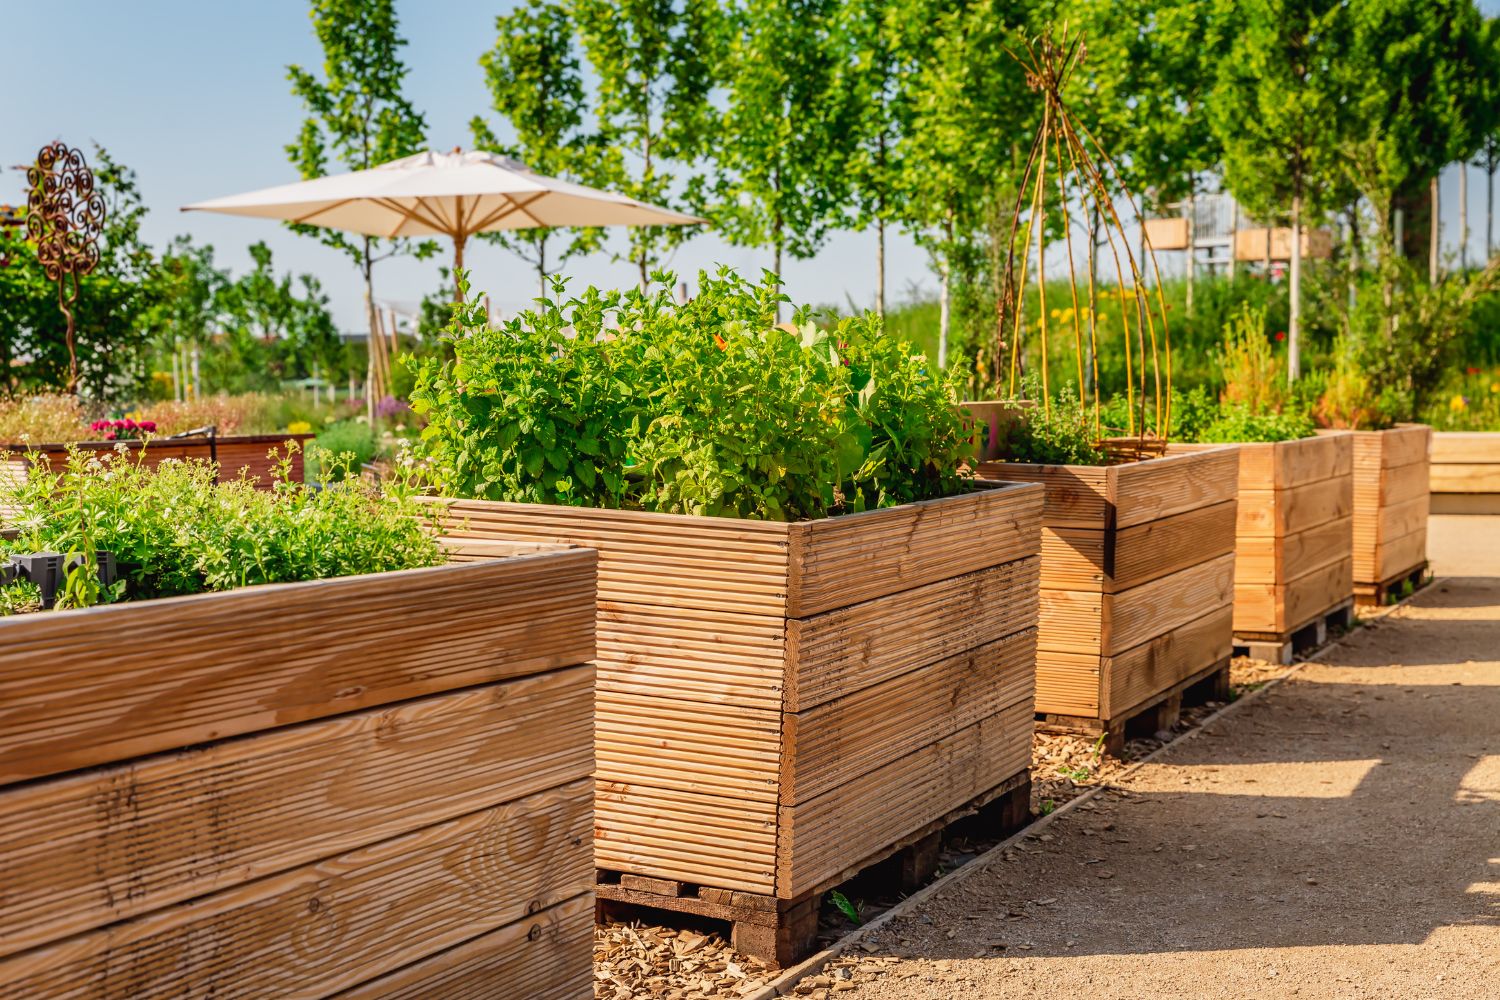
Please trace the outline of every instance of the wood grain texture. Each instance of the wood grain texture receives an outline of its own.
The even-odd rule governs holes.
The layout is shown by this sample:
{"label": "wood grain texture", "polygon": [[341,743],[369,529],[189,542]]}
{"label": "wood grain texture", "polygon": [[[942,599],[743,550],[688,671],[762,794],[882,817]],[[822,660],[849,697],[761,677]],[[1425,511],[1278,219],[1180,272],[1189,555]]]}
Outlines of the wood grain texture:
{"label": "wood grain texture", "polygon": [[139,998],[191,996],[238,997],[318,997],[363,983],[518,920],[534,911],[590,893],[594,872],[589,842],[591,814],[588,782],[576,782],[265,878],[0,960],[0,983],[9,995],[32,998],[113,996]]}
{"label": "wood grain texture", "polygon": [[239,589],[234,591],[0,619],[0,645],[6,652],[0,675],[0,785],[452,689],[513,678],[592,660],[594,552],[577,549],[472,564]]}
{"label": "wood grain texture", "polygon": [[[977,722],[1019,702],[1035,702],[1035,629],[1028,630],[933,662],[856,693],[797,712],[786,712],[783,723],[784,759],[779,799],[782,805],[796,805],[845,784],[874,769]],[[888,723],[893,704],[901,706],[902,725],[894,727]]]}
{"label": "wood grain texture", "polygon": [[[1039,610],[1037,712],[1107,721],[1120,702],[1110,694],[1134,686],[1207,668],[1217,660],[1189,663],[1194,656],[1229,646],[1240,453],[1234,446],[1197,448],[1152,459],[1085,471],[1102,474],[1103,507],[1094,506],[1092,523],[1080,514],[1091,509],[1073,498],[1045,511]],[[1085,470],[1027,467],[1039,481],[1059,482],[1065,490],[1074,491]],[[1211,641],[1191,632],[1192,639],[1173,640],[1176,631],[1195,625],[1220,628]],[[1130,677],[1112,679],[1112,670],[1136,670]],[[1001,478],[1011,466],[1005,465],[990,473]]]}
{"label": "wood grain texture", "polygon": [[997,481],[1036,483],[1045,486],[1045,499],[1042,520],[1044,525],[1051,527],[1099,528],[1109,520],[1111,505],[1108,489],[1108,475],[1106,467],[1074,466],[1051,466],[1005,462],[986,462],[979,465],[976,471],[981,478]]}
{"label": "wood grain texture", "polygon": [[[287,433],[271,435],[240,435],[219,437],[212,449],[206,438],[173,440],[160,439],[149,442],[83,442],[71,446],[79,451],[99,454],[112,453],[122,444],[132,453],[144,451],[144,463],[152,468],[165,459],[208,462],[216,456],[219,466],[218,480],[227,481],[239,478],[242,474],[253,481],[258,489],[270,490],[276,482],[274,471],[282,456],[290,456],[289,474],[293,482],[302,482],[304,478],[303,450],[288,453],[287,442],[294,441],[303,446],[316,435]],[[56,470],[66,464],[69,446],[60,444],[14,444],[0,444],[0,453],[9,452],[22,456],[27,463],[45,462]]]}
{"label": "wood grain texture", "polygon": [[1159,695],[1182,681],[1228,657],[1232,648],[1232,605],[1225,603],[1200,617],[1118,655],[1106,659],[1101,673],[1102,679],[1101,702],[1105,708],[1104,720],[1126,717],[1142,704],[1148,704]]}
{"label": "wood grain texture", "polygon": [[[1334,431],[1289,441],[1238,444],[1240,457],[1234,600],[1235,610],[1234,628],[1237,633],[1288,634],[1306,621],[1291,619],[1300,614],[1309,595],[1321,591],[1304,582],[1289,603],[1288,594],[1293,581],[1319,571],[1328,579],[1331,565],[1351,558],[1352,543],[1355,437],[1350,431]],[[1352,595],[1352,579],[1347,593],[1332,597],[1325,611]],[[1201,445],[1172,445],[1172,450],[1192,451],[1208,447]]]}
{"label": "wood grain texture", "polygon": [[511,998],[530,1000],[593,1000],[592,977],[588,975],[592,960],[594,907],[593,894],[585,894],[542,910],[374,980],[337,994],[337,1000],[497,1000]]}
{"label": "wood grain texture", "polygon": [[[571,542],[600,548],[596,857],[599,867],[630,874],[791,898],[787,850],[862,860],[837,825],[819,827],[827,843],[808,837],[788,848],[787,809],[804,806],[932,746],[994,709],[994,698],[1019,684],[1013,677],[995,690],[975,684],[974,673],[992,667],[987,647],[1034,628],[1043,489],[1029,485],[979,484],[968,493],[940,500],[791,525],[472,501],[442,501],[449,529],[457,538]],[[935,818],[923,812],[936,799],[896,782],[885,789],[893,819],[917,828]],[[1006,648],[1005,663],[1030,676],[1032,652],[1025,639]],[[926,708],[920,716],[878,691],[899,691]],[[858,754],[835,747],[865,737]]]}
{"label": "wood grain texture", "polygon": [[1434,432],[1432,436],[1430,446],[1430,461],[1433,466],[1456,464],[1500,465],[1500,432]]}
{"label": "wood grain texture", "polygon": [[17,786],[0,795],[0,956],[129,917],[519,797],[589,777],[592,771],[593,669],[584,666],[431,697]]}
{"label": "wood grain texture", "polygon": [[1430,490],[1434,493],[1483,494],[1500,493],[1500,462],[1492,463],[1460,463],[1432,464],[1430,472]]}
{"label": "wood grain texture", "polygon": [[862,858],[879,859],[885,848],[905,835],[1028,768],[1031,756],[1034,707],[1029,699],[874,770],[838,788],[800,804],[781,808],[778,860],[778,896],[792,899]]}
{"label": "wood grain texture", "polygon": [[905,591],[913,588],[1034,555],[1040,551],[1037,530],[1045,493],[1034,486],[1011,483],[983,483],[963,495],[791,525],[791,532],[800,557],[796,587],[789,588],[788,617],[804,617]]}
{"label": "wood grain texture", "polygon": [[967,650],[972,650],[1032,626],[1037,617],[1039,558],[1030,556],[867,602],[787,623],[788,683],[785,711],[797,713]]}
{"label": "wood grain texture", "polygon": [[1426,513],[1430,494],[1430,473],[1428,455],[1432,431],[1424,425],[1400,425],[1389,430],[1355,432],[1353,536],[1354,581],[1357,587],[1377,587],[1425,562]]}

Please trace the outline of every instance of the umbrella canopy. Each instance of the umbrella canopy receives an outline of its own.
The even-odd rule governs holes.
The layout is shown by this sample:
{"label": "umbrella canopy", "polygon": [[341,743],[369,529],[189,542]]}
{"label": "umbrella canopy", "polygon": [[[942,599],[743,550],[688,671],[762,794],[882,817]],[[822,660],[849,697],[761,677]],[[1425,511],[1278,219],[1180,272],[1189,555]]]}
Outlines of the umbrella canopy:
{"label": "umbrella canopy", "polygon": [[646,226],[703,224],[706,220],[647,204],[619,195],[536,173],[515,160],[487,152],[455,150],[451,153],[425,152],[360,171],[310,180],[184,206],[183,211],[206,211],[274,219],[343,230],[380,238],[446,236],[455,241],[455,271],[462,268],[464,246],[471,235],[483,232],[538,227]]}

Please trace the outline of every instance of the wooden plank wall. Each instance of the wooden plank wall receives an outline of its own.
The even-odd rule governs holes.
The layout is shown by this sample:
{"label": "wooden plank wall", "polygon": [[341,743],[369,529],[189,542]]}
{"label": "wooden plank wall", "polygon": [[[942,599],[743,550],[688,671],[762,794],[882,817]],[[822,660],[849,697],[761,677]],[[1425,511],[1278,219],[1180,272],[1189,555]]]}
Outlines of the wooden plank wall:
{"label": "wooden plank wall", "polygon": [[1042,483],[1047,489],[1041,564],[1036,712],[1103,720],[1113,718],[1228,655],[1231,643],[1228,609],[1232,603],[1238,455],[1234,447],[1221,447],[1104,467],[1062,467],[986,462],[977,471],[986,478]]}
{"label": "wooden plank wall", "polygon": [[[1289,634],[1352,596],[1353,434],[1344,430],[1292,441],[1238,444],[1240,456],[1234,587],[1234,632],[1248,638],[1286,638]],[[1191,451],[1213,446],[1175,445],[1173,451]]]}
{"label": "wooden plank wall", "polygon": [[1435,432],[1432,437],[1430,460],[1431,513],[1476,514],[1500,514],[1500,432]]}
{"label": "wooden plank wall", "polygon": [[[219,480],[225,481],[237,478],[242,470],[255,481],[258,488],[270,490],[274,485],[272,471],[279,461],[269,456],[273,449],[281,456],[287,456],[286,442],[295,440],[305,448],[315,435],[307,434],[282,434],[219,437],[211,450],[207,439],[155,440],[142,445],[138,442],[89,442],[73,445],[79,450],[100,453],[111,453],[122,443],[133,452],[144,448],[147,464],[154,465],[165,459],[208,461],[216,454],[219,465]],[[32,461],[44,459],[56,469],[67,461],[67,445],[0,445],[0,451],[25,456]],[[304,480],[304,453],[300,450],[291,456],[290,476],[295,483]]]}
{"label": "wooden plank wall", "polygon": [[1354,432],[1354,469],[1353,563],[1355,587],[1368,590],[1386,583],[1424,564],[1426,557],[1426,534],[1430,495],[1429,449],[1432,429],[1424,425],[1400,425],[1389,430]]}
{"label": "wooden plank wall", "polygon": [[[1002,724],[1023,702],[1030,713],[1041,489],[984,487],[953,498],[792,525],[711,518],[459,500],[444,500],[447,530],[463,538],[502,537],[587,544],[600,549],[596,858],[601,868],[793,899],[835,869],[840,870],[1025,768],[1012,750],[1030,742],[1030,726]],[[962,780],[941,777],[959,745],[971,746],[982,722],[989,745],[1006,741],[1007,752],[970,767]],[[869,801],[884,796],[885,809],[866,816]]]}
{"label": "wooden plank wall", "polygon": [[[0,621],[0,643],[24,631],[27,649],[60,623],[74,643],[50,659],[72,688],[46,680],[51,700],[28,693],[43,682],[32,653],[0,665],[6,711],[16,693],[57,731],[71,733],[81,749],[55,764],[10,738],[0,792],[0,990],[10,997],[179,997],[514,995],[580,998],[590,995],[588,928],[592,921],[593,619],[593,551],[572,549],[435,569],[115,606],[109,615],[65,611]],[[463,592],[489,612],[468,625],[460,602],[446,671],[437,669],[436,645],[413,661],[401,641],[413,607],[436,633]],[[264,651],[213,637],[234,618],[259,630]],[[151,649],[166,686],[156,687],[140,665]],[[189,725],[162,724],[175,705],[186,706]],[[553,621],[534,632],[543,654],[528,648],[531,618]],[[291,606],[317,612],[282,628]],[[367,640],[354,646],[347,619],[360,621]],[[295,655],[322,640],[321,657]],[[363,604],[373,604],[385,617],[363,617]],[[291,669],[271,669],[277,653]]]}

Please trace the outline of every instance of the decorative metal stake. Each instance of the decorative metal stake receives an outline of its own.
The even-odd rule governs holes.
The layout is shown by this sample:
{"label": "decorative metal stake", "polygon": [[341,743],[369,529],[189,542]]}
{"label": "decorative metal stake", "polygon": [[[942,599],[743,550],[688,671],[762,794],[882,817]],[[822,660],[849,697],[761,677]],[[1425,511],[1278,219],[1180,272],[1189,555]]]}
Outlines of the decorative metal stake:
{"label": "decorative metal stake", "polygon": [[29,190],[26,220],[27,239],[35,244],[37,256],[48,280],[58,282],[58,305],[66,320],[66,339],[69,355],[68,393],[77,393],[78,374],[73,307],[78,299],[80,278],[92,272],[100,260],[99,240],[105,217],[105,203],[82,153],[59,141],[44,146],[27,172]]}

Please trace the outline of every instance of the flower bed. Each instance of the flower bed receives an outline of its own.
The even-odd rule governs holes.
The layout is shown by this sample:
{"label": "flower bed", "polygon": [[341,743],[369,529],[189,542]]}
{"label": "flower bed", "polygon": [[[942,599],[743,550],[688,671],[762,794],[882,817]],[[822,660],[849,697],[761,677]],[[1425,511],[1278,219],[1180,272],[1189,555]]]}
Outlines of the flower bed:
{"label": "flower bed", "polygon": [[982,463],[977,470],[983,477],[1040,483],[1046,486],[1041,555],[1036,712],[1052,724],[1108,733],[1117,741],[1125,721],[1192,681],[1208,677],[1227,664],[1232,642],[1236,500],[1239,461],[1236,449],[1230,446],[1109,465],[1048,465],[1010,462]]}
{"label": "flower bed", "polygon": [[1500,432],[1437,432],[1432,435],[1429,478],[1432,514],[1500,514]]}
{"label": "flower bed", "polygon": [[1354,491],[1353,546],[1355,596],[1359,604],[1380,604],[1399,582],[1421,574],[1426,565],[1426,540],[1430,493],[1429,452],[1431,429],[1425,425],[1403,424],[1384,431],[1354,431]]}
{"label": "flower bed", "polygon": [[[1353,509],[1353,435],[1349,432],[1332,432],[1288,441],[1239,443],[1238,497],[1234,589],[1234,631],[1238,639],[1281,642],[1306,625],[1349,602],[1353,592],[1352,525]],[[1189,452],[1213,445],[1172,445],[1172,452]]]}
{"label": "flower bed", "polygon": [[[524,545],[458,551],[476,561],[0,617],[0,952],[0,989],[13,996],[353,995],[537,995],[587,984],[592,916],[591,789],[595,553]],[[64,517],[69,494],[97,510],[107,483],[187,472],[120,474],[92,493],[78,486],[46,494],[57,506],[29,509],[24,532],[70,538]],[[322,531],[337,495],[280,526],[308,523],[333,568],[365,562],[354,539]],[[295,502],[297,497],[207,485],[232,507]],[[379,532],[411,520],[357,507],[351,487],[347,521]],[[442,560],[435,551],[392,556],[395,566]],[[178,538],[165,551],[191,552]]]}
{"label": "flower bed", "polygon": [[[207,438],[105,440],[74,443],[0,444],[0,460],[17,471],[44,458],[56,468],[66,461],[69,450],[101,454],[124,450],[132,454],[140,453],[149,464],[155,465],[166,459],[208,461],[217,461],[221,481],[237,480],[243,470],[262,489],[271,489],[275,478],[273,473],[282,458],[290,459],[292,481],[301,482],[304,476],[303,445],[316,435],[287,433],[271,435],[251,435],[219,437],[210,442]],[[296,448],[288,447],[288,442],[295,442]]]}

